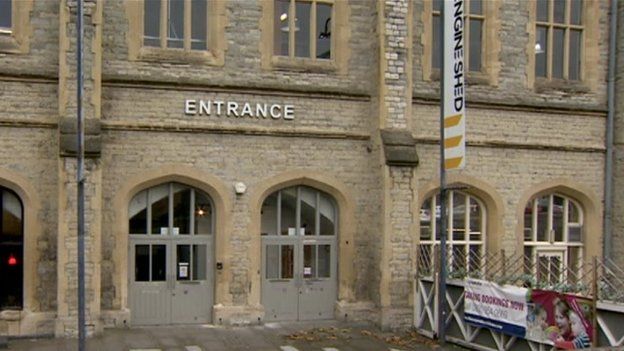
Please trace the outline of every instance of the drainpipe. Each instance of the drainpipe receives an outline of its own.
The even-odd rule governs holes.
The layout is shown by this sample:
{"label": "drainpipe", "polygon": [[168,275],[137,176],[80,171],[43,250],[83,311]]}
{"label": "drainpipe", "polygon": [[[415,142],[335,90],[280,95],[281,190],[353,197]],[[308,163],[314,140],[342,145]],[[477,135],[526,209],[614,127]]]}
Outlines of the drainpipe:
{"label": "drainpipe", "polygon": [[603,255],[605,259],[611,259],[612,255],[612,212],[613,202],[612,198],[613,168],[614,120],[615,106],[615,69],[616,59],[617,11],[617,0],[611,0],[611,10],[609,44],[608,77],[608,109],[606,133],[606,154],[605,177],[605,183],[604,194],[605,198],[604,221],[604,237],[603,246],[604,250]]}

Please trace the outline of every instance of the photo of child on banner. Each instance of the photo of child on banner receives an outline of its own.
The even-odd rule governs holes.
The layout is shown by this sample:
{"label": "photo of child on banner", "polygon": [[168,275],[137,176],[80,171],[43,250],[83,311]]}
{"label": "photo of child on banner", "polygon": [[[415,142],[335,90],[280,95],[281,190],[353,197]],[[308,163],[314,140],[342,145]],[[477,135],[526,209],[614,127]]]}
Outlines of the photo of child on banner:
{"label": "photo of child on banner", "polygon": [[591,346],[591,338],[593,334],[592,319],[592,300],[575,296],[562,294],[550,291],[534,290],[530,294],[530,301],[527,319],[527,326],[526,339],[543,343],[548,343],[560,349],[574,349],[587,348]]}

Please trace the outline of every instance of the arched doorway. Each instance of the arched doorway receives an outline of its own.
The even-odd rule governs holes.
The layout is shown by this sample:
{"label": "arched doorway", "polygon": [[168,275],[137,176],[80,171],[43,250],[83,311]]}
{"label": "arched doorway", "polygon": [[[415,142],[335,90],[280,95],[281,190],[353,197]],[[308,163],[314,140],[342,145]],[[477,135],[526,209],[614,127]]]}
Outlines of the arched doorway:
{"label": "arched doorway", "polygon": [[338,213],[334,199],[328,194],[307,186],[295,186],[276,191],[264,200],[261,211],[262,265],[262,303],[265,309],[265,320],[305,320],[334,318],[334,306],[337,296],[337,257]]}
{"label": "arched doorway", "polygon": [[129,294],[132,323],[136,325],[205,323],[211,322],[214,290],[213,256],[214,208],[211,198],[201,190],[178,183],[171,182],[158,185],[142,191],[134,196],[128,207],[129,229]]}

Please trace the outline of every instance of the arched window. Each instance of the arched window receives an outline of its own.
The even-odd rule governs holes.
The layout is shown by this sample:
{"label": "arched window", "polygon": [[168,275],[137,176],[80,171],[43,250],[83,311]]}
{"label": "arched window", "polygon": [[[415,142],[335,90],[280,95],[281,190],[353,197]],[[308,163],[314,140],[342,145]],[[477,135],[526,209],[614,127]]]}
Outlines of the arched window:
{"label": "arched window", "polygon": [[579,273],[583,255],[583,213],[579,204],[572,199],[558,193],[553,193],[534,198],[527,203],[524,212],[524,246],[525,264],[528,273],[536,276],[538,282],[553,284],[569,280],[573,274]]}
{"label": "arched window", "polygon": [[[485,253],[486,231],[486,214],[484,205],[480,200],[473,196],[460,191],[450,190],[447,194],[447,232],[448,258],[451,265],[450,273],[463,274],[482,269],[482,259]],[[435,248],[440,242],[441,212],[440,195],[438,194],[425,200],[420,210],[420,238],[419,261],[433,267]]]}
{"label": "arched window", "polygon": [[178,183],[166,183],[142,191],[135,195],[129,205],[129,234],[180,235],[205,235],[212,234],[213,230],[212,202],[207,194],[197,189]]}
{"label": "arched window", "polygon": [[0,218],[0,276],[3,282],[0,286],[0,310],[5,309],[21,309],[23,306],[23,245],[24,241],[23,228],[23,209],[22,202],[14,192],[5,188],[0,188],[0,201],[2,205],[2,215]]}
{"label": "arched window", "polygon": [[333,199],[327,194],[312,188],[304,186],[298,186],[280,190],[267,197],[262,206],[262,216],[261,235],[302,235],[307,236],[314,235],[327,236],[337,234],[337,213]]}

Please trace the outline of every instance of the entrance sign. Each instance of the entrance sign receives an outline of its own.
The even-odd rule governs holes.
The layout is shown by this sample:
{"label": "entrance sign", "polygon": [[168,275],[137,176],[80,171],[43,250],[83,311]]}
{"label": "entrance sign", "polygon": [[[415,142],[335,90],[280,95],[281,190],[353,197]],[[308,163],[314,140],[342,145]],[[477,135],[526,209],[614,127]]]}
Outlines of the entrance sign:
{"label": "entrance sign", "polygon": [[514,286],[501,286],[495,283],[488,281],[468,278],[466,281],[464,304],[464,318],[467,323],[515,336],[524,338],[526,333],[527,316],[528,306],[526,299],[528,289]]}
{"label": "entrance sign", "polygon": [[464,0],[444,0],[444,31],[443,57],[444,61],[443,84],[444,88],[443,97],[444,141],[444,166],[446,170],[465,168],[465,105],[464,46]]}
{"label": "entrance sign", "polygon": [[184,114],[188,116],[200,115],[219,117],[250,118],[277,119],[294,120],[294,105],[270,103],[251,103],[247,102],[241,103],[233,101],[213,100],[208,100],[186,99],[184,105]]}

